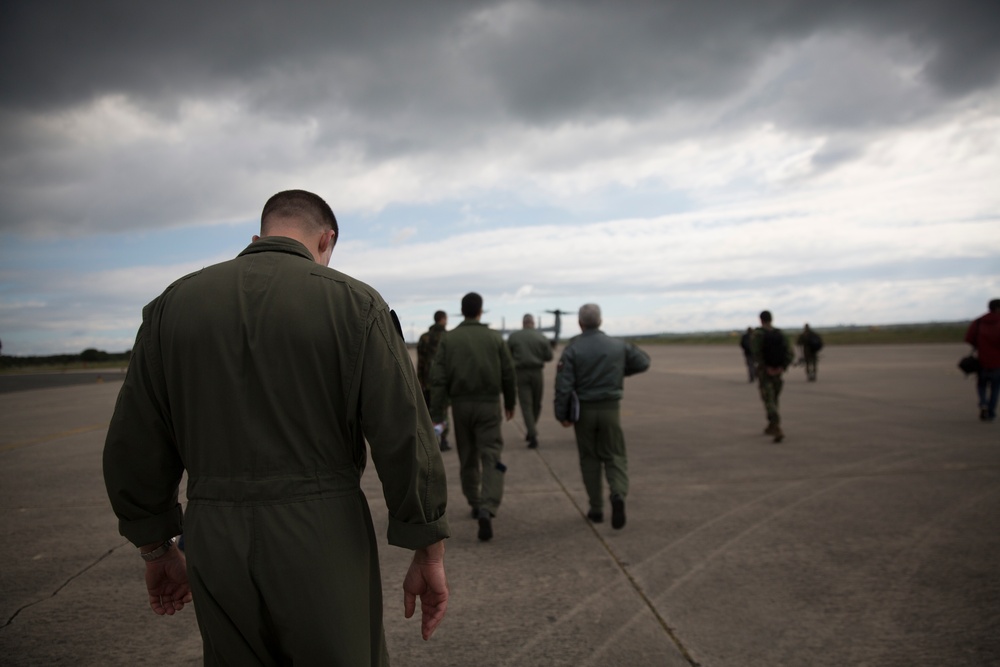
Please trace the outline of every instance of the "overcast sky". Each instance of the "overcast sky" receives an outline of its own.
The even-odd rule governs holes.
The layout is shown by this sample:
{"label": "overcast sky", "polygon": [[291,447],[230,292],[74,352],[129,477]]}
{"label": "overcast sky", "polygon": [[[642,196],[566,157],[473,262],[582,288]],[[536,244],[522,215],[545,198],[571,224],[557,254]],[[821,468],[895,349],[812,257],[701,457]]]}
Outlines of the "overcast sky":
{"label": "overcast sky", "polygon": [[311,189],[332,204],[342,231],[330,265],[373,285],[399,314],[408,339],[425,330],[437,308],[456,314],[465,292],[480,291],[492,325],[518,326],[522,313],[566,309],[597,301],[611,335],[745,328],[767,307],[782,327],[962,320],[983,313],[990,298],[1000,297],[1000,4],[995,0],[717,1],[367,2],[337,10],[334,3],[4,1],[0,11],[0,333],[5,355],[130,349],[144,304],[180,275],[238,254],[257,230],[261,206],[272,193],[289,188]]}

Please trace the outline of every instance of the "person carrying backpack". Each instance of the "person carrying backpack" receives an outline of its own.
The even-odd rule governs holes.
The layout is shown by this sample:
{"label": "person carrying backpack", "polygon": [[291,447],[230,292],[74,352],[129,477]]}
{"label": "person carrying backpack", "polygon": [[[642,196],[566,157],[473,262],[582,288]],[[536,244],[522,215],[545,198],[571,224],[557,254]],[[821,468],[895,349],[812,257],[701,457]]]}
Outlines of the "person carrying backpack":
{"label": "person carrying backpack", "polygon": [[805,324],[803,331],[798,337],[796,344],[802,348],[806,370],[807,380],[811,382],[816,381],[817,373],[818,352],[823,346],[823,341],[820,335],[810,328],[809,324]]}
{"label": "person carrying backpack", "polygon": [[780,425],[779,398],[783,385],[782,375],[794,359],[794,349],[789,340],[782,331],[772,325],[772,314],[766,310],[760,313],[761,327],[754,330],[751,342],[757,373],[760,393],[768,419],[768,424],[763,434],[773,436],[773,441],[777,443],[783,441],[784,435]]}

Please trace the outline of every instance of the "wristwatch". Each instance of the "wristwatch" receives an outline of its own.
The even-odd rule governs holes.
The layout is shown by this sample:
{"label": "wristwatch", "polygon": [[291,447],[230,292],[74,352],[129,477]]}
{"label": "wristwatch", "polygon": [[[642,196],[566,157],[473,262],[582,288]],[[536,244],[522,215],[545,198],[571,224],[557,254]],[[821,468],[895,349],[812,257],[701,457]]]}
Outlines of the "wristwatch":
{"label": "wristwatch", "polygon": [[176,537],[171,537],[160,545],[160,546],[148,552],[140,552],[141,558],[147,562],[155,560],[161,557],[167,553],[176,540]]}

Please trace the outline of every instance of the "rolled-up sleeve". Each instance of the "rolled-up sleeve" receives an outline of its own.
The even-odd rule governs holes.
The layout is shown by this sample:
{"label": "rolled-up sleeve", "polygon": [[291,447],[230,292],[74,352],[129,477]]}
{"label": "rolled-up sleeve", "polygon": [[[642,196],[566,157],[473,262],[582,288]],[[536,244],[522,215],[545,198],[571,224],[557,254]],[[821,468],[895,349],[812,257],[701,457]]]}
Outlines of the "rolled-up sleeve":
{"label": "rolled-up sleeve", "polygon": [[413,366],[402,340],[391,326],[387,308],[382,308],[374,314],[364,347],[360,403],[362,429],[371,449],[371,455],[381,482],[389,514],[388,541],[392,545],[413,549],[425,547],[450,536],[446,515],[447,486],[443,462],[429,415],[421,394]]}
{"label": "rolled-up sleeve", "polygon": [[182,533],[182,511],[178,499],[178,488],[183,471],[183,466],[172,436],[168,414],[157,390],[157,356],[150,334],[150,325],[147,318],[153,308],[147,307],[133,350],[126,378],[119,394],[106,439],[103,455],[103,473],[109,500],[118,519],[120,533],[136,546],[169,538]]}

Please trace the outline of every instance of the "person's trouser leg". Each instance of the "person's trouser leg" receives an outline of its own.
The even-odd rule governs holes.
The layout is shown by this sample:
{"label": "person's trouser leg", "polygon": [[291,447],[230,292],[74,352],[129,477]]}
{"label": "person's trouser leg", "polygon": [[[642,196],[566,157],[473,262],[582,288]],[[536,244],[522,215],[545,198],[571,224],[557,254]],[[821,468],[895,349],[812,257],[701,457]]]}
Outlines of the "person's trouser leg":
{"label": "person's trouser leg", "polygon": [[276,503],[226,504],[218,500],[189,503],[185,519],[186,548],[188,573],[197,602],[194,607],[203,638],[205,665],[261,665],[306,664],[388,665],[384,636],[381,581],[375,535],[368,506],[360,489],[352,493],[304,498]]}
{"label": "person's trouser leg", "polygon": [[480,509],[485,509],[495,516],[501,503],[504,489],[504,478],[506,467],[501,460],[503,445],[501,430],[502,417],[499,401],[488,403],[475,403],[476,415],[474,431],[481,472]]}
{"label": "person's trouser leg", "polygon": [[780,425],[780,417],[778,404],[778,400],[783,383],[782,379],[780,375],[770,375],[764,372],[759,375],[759,388],[769,424],[776,426]]}
{"label": "person's trouser leg", "polygon": [[460,480],[463,493],[472,509],[479,509],[481,500],[481,483],[480,460],[476,444],[476,403],[460,402],[452,404],[452,411],[455,440],[460,462]]}
{"label": "person's trouser leg", "polygon": [[541,412],[543,378],[541,369],[517,369],[518,384],[517,393],[526,430],[526,435],[529,439],[537,436],[537,419]]}
{"label": "person's trouser leg", "polygon": [[532,419],[533,433],[537,436],[537,421],[541,413],[543,391],[544,381],[542,369],[536,369],[532,374],[531,382],[532,386]]}
{"label": "person's trouser leg", "polygon": [[980,407],[986,409],[990,418],[994,420],[1000,396],[1000,368],[980,371],[977,386],[980,398]]}
{"label": "person's trouser leg", "polygon": [[596,452],[598,459],[602,462],[611,495],[619,495],[623,498],[627,496],[629,487],[625,441],[620,422],[620,409],[617,403],[612,407],[602,407],[597,410],[598,422],[598,428],[596,442]]}
{"label": "person's trouser leg", "polygon": [[534,388],[528,377],[530,371],[523,369],[517,369],[517,376],[518,381],[517,388],[517,400],[520,405],[522,417],[525,425],[526,437],[530,438],[535,435],[535,415],[532,410]]}
{"label": "person's trouser leg", "polygon": [[602,490],[602,467],[601,462],[597,455],[598,419],[598,412],[581,404],[579,419],[574,425],[581,473],[591,510],[597,512],[602,512],[604,503]]}

